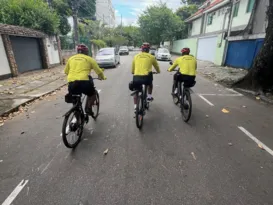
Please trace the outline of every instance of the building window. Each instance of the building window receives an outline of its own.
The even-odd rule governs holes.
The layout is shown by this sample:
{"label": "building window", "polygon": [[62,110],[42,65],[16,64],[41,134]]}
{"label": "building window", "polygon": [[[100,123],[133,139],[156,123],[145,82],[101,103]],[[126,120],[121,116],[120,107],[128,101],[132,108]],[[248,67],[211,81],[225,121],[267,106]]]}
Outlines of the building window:
{"label": "building window", "polygon": [[247,9],[247,13],[251,12],[253,8],[255,0],[249,0],[248,2]]}
{"label": "building window", "polygon": [[208,14],[207,21],[207,25],[211,25],[213,22],[213,16],[217,13],[213,12],[215,13]]}
{"label": "building window", "polygon": [[238,2],[234,4],[234,8],[233,17],[237,17],[238,15],[239,10],[240,2]]}

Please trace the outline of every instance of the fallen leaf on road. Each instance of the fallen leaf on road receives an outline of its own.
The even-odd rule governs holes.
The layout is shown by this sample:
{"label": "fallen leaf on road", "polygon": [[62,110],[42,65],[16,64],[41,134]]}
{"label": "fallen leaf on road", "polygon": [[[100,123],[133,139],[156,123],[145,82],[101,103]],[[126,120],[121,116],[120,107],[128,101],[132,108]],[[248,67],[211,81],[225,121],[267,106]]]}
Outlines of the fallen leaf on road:
{"label": "fallen leaf on road", "polygon": [[14,94],[14,92],[10,91],[7,93],[10,95]]}
{"label": "fallen leaf on road", "polygon": [[30,112],[33,114],[36,112],[34,111]]}
{"label": "fallen leaf on road", "polygon": [[195,156],[194,152],[191,152],[192,157],[193,155],[194,160],[196,160],[196,156]]}
{"label": "fallen leaf on road", "polygon": [[108,154],[109,149],[106,149],[103,154],[106,155]]}
{"label": "fallen leaf on road", "polygon": [[258,147],[262,149],[263,150],[264,150],[263,146],[260,144],[258,144]]}
{"label": "fallen leaf on road", "polygon": [[260,168],[263,169],[262,165]]}
{"label": "fallen leaf on road", "polygon": [[246,108],[245,104],[244,106],[241,107]]}
{"label": "fallen leaf on road", "polygon": [[21,131],[21,135],[25,133],[24,130],[22,133]]}
{"label": "fallen leaf on road", "polygon": [[210,115],[206,115],[207,119],[209,116]]}
{"label": "fallen leaf on road", "polygon": [[223,108],[222,111],[224,113],[229,113],[229,111],[227,109]]}
{"label": "fallen leaf on road", "polygon": [[2,160],[0,160],[0,163],[4,161]]}
{"label": "fallen leaf on road", "polygon": [[256,100],[260,100],[260,97],[256,97]]}
{"label": "fallen leaf on road", "polygon": [[0,123],[0,127],[1,127],[5,124],[4,123],[5,122]]}
{"label": "fallen leaf on road", "polygon": [[234,145],[232,143],[228,143],[229,147],[230,146]]}

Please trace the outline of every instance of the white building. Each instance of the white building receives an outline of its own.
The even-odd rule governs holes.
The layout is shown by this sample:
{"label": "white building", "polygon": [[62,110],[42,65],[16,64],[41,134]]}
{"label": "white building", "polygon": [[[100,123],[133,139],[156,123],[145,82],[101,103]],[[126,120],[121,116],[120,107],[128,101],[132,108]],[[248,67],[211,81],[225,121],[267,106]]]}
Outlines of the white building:
{"label": "white building", "polygon": [[105,24],[106,24],[110,27],[114,27],[115,25],[115,11],[113,7],[112,0],[96,0],[96,16],[97,20],[99,20]]}

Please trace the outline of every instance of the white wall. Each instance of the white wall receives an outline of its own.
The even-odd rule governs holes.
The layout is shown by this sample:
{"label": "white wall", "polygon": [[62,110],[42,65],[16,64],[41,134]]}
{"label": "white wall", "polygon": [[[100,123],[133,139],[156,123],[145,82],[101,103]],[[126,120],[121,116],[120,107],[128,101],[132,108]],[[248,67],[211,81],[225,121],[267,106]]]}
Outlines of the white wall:
{"label": "white wall", "polygon": [[[223,23],[225,18],[225,25],[224,29],[226,29],[228,28],[229,14],[230,13],[226,14],[225,13],[225,8],[221,8],[208,14],[207,16],[215,12],[215,15],[213,17],[212,24],[210,25],[208,25],[208,21],[206,19],[206,28],[205,33],[215,32],[217,31],[221,31],[223,27]],[[225,14],[226,15],[226,19],[225,16]]]}
{"label": "white wall", "polygon": [[0,64],[1,62],[0,67],[0,76],[8,74],[11,74],[11,72],[8,60],[6,54],[4,46],[1,35],[0,36]]}
{"label": "white wall", "polygon": [[199,18],[195,20],[192,22],[192,29],[191,34],[192,36],[197,35],[199,35],[201,30],[202,18]]}
{"label": "white wall", "polygon": [[238,16],[233,18],[232,23],[232,28],[242,26],[247,25],[250,18],[251,12],[247,13],[246,11],[247,11],[248,0],[241,0],[240,3],[239,7]]}
{"label": "white wall", "polygon": [[59,54],[57,44],[57,40],[55,36],[51,37],[46,38],[46,42],[48,53],[49,61],[50,65],[57,64],[61,63],[60,62]]}

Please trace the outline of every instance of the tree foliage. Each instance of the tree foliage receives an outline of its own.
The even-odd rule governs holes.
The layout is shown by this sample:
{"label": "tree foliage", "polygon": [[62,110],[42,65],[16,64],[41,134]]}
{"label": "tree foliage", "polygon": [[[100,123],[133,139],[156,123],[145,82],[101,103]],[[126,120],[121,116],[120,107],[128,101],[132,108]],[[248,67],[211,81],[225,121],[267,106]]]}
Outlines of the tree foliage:
{"label": "tree foliage", "polygon": [[195,4],[192,4],[188,5],[181,7],[176,11],[176,15],[178,15],[182,21],[186,20],[188,18],[193,14],[197,12],[198,8],[199,7]]}
{"label": "tree foliage", "polygon": [[60,21],[59,30],[60,34],[64,35],[68,34],[71,30],[71,27],[68,21],[68,17],[71,16],[72,12],[71,8],[69,7],[68,0],[53,0],[52,2],[52,6],[55,11],[56,11],[59,16]]}
{"label": "tree foliage", "polygon": [[55,11],[51,11],[46,3],[42,0],[0,0],[0,23],[15,25],[21,26],[34,29],[39,30],[50,35],[57,33],[59,31],[60,19],[58,15]]}
{"label": "tree foliage", "polygon": [[94,39],[90,41],[97,46],[97,47],[102,48],[106,47],[106,42],[102,41],[104,40],[97,39]]}
{"label": "tree foliage", "polygon": [[89,18],[93,18],[95,16],[96,10],[96,0],[84,0],[80,1],[79,13],[78,16],[80,17]]}
{"label": "tree foliage", "polygon": [[139,18],[138,21],[140,28],[141,33],[144,39],[142,39],[149,42],[152,44],[158,45],[162,42],[165,41],[172,40],[175,38],[173,37],[179,38],[181,33],[184,32],[185,26],[184,24],[177,15],[173,13],[171,9],[170,9],[164,4],[161,3],[155,6],[148,7]]}

